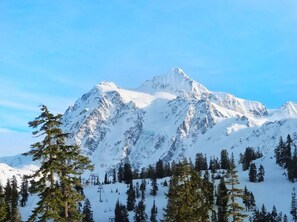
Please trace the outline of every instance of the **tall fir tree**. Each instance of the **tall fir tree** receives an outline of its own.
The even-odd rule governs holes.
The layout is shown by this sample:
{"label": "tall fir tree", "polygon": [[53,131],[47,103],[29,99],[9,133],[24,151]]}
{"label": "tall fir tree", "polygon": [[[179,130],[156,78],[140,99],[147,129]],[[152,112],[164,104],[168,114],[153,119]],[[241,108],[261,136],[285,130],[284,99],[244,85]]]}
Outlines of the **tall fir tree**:
{"label": "tall fir tree", "polygon": [[297,204],[296,193],[295,188],[294,186],[291,196],[291,207],[290,212],[292,216],[294,222],[296,222],[297,220]]}
{"label": "tall fir tree", "polygon": [[151,209],[150,222],[157,222],[157,215],[158,211],[156,205],[155,206],[155,201],[154,199],[153,205]]}
{"label": "tall fir tree", "polygon": [[126,163],[124,164],[123,173],[123,181],[127,184],[128,184],[132,183],[133,177],[133,175],[130,163]]}
{"label": "tall fir tree", "polygon": [[164,168],[164,164],[162,160],[158,160],[156,164],[156,177],[159,178],[163,178],[165,175]]}
{"label": "tall fir tree", "polygon": [[5,209],[6,213],[6,217],[5,221],[10,221],[12,216],[11,205],[12,205],[11,201],[12,191],[11,183],[9,179],[7,179],[6,186],[4,188],[4,199],[6,210]]}
{"label": "tall fir tree", "polygon": [[119,166],[118,171],[118,182],[121,183],[123,182],[123,169],[122,162]]}
{"label": "tall fir tree", "polygon": [[222,177],[218,186],[217,193],[216,192],[217,196],[216,205],[217,205],[218,211],[217,218],[218,216],[218,222],[228,222],[227,212],[228,200],[229,200],[227,187],[226,187],[224,178]]}
{"label": "tall fir tree", "polygon": [[28,180],[26,176],[25,175],[22,179],[20,193],[21,198],[20,201],[20,205],[21,207],[25,207],[28,200],[29,195],[28,186],[29,186],[28,184]]}
{"label": "tall fir tree", "polygon": [[17,180],[15,176],[13,176],[11,180],[11,216],[10,220],[14,222],[21,222],[21,216],[18,208],[19,196]]}
{"label": "tall fir tree", "polygon": [[141,197],[141,199],[145,200],[143,199],[145,199],[146,185],[146,180],[144,179],[142,179],[142,181],[140,185]]}
{"label": "tall fir tree", "polygon": [[225,149],[221,151],[221,160],[220,158],[221,169],[227,169],[225,170],[229,169],[230,162],[229,155],[227,151],[227,149],[226,151]]}
{"label": "tall fir tree", "polygon": [[265,171],[263,165],[260,165],[258,170],[257,179],[258,182],[263,182],[264,181]]}
{"label": "tall fir tree", "polygon": [[5,200],[3,188],[1,184],[0,185],[0,222],[4,222],[6,221],[8,212],[7,213],[7,208]]}
{"label": "tall fir tree", "polygon": [[144,200],[140,200],[138,204],[135,206],[134,213],[135,211],[134,220],[136,222],[146,222],[148,217],[147,216],[146,212],[145,211],[146,206],[145,205],[143,201]]}
{"label": "tall fir tree", "polygon": [[209,213],[212,207],[209,204],[207,189],[208,189],[203,183],[197,172],[192,169],[185,161],[183,163],[176,165],[172,178],[171,178],[168,192],[166,195],[168,199],[167,205],[165,209],[164,220],[169,222],[174,221],[198,221],[205,222],[209,220]]}
{"label": "tall fir tree", "polygon": [[132,182],[131,182],[127,191],[127,209],[128,211],[132,211],[134,210],[136,198],[134,189],[133,184]]}
{"label": "tall fir tree", "polygon": [[120,200],[117,200],[115,208],[115,220],[113,221],[118,222],[129,222],[128,216],[128,212],[125,205],[123,205],[118,201]]}
{"label": "tall fir tree", "polygon": [[157,178],[154,176],[151,180],[151,188],[150,193],[152,196],[156,196],[157,194],[158,189]]}
{"label": "tall fir tree", "polygon": [[[79,176],[86,170],[92,170],[93,168],[88,158],[80,154],[80,147],[66,144],[66,140],[69,134],[61,132],[61,114],[53,115],[44,104],[41,107],[41,114],[28,124],[35,130],[33,133],[36,137],[42,136],[43,138],[42,142],[37,142],[31,145],[31,150],[24,155],[31,155],[34,161],[39,161],[41,166],[34,174],[30,176],[34,189],[31,189],[33,193],[38,193],[39,199],[35,208],[29,218],[29,222],[53,220],[58,221],[79,221],[82,216],[77,207],[78,202],[84,198],[76,191],[75,186],[80,183]],[[55,177],[59,182],[57,185]]]}
{"label": "tall fir tree", "polygon": [[257,182],[257,168],[255,164],[256,163],[252,163],[251,165],[250,163],[249,176],[249,181],[251,182],[255,182],[253,183]]}
{"label": "tall fir tree", "polygon": [[93,212],[91,208],[91,204],[88,198],[86,198],[84,204],[83,209],[83,213],[82,211],[83,217],[82,222],[94,222],[93,216]]}
{"label": "tall fir tree", "polygon": [[230,168],[228,172],[226,183],[227,186],[228,184],[228,195],[230,199],[229,203],[228,204],[228,209],[227,213],[228,217],[232,217],[232,222],[241,222],[248,215],[246,215],[241,212],[245,209],[238,203],[238,199],[242,199],[242,201],[244,197],[243,194],[243,190],[237,187],[239,183],[236,167],[235,167],[233,155],[232,156],[232,164],[230,164]]}

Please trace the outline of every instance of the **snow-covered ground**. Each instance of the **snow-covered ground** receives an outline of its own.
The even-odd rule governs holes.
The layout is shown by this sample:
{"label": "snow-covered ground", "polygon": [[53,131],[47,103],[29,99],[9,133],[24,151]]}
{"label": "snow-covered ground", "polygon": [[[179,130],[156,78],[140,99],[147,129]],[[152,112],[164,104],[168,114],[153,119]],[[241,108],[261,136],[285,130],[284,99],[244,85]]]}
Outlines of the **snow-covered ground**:
{"label": "snow-covered ground", "polygon": [[[268,211],[271,211],[274,204],[277,209],[277,211],[287,215],[290,221],[291,216],[290,213],[291,193],[294,186],[295,188],[297,184],[290,183],[284,174],[285,170],[275,164],[275,159],[268,156],[267,157],[254,161],[258,168],[261,163],[265,169],[265,180],[261,183],[251,183],[248,179],[248,170],[243,172],[239,164],[237,168],[240,181],[240,187],[243,188],[247,186],[248,190],[253,192],[256,200],[256,206],[260,209],[263,203]],[[114,217],[114,210],[117,199],[121,203],[126,205],[127,201],[127,196],[126,192],[128,188],[128,185],[121,183],[102,185],[103,189],[101,193],[101,198],[102,202],[100,202],[100,194],[98,191],[98,186],[90,185],[84,187],[84,192],[87,198],[90,200],[93,212],[94,220],[97,222],[107,222],[109,219]],[[162,185],[165,179],[168,183],[170,178],[164,178],[162,179],[158,179],[158,191],[156,196],[154,197],[150,195],[151,183],[150,179],[145,180],[147,183],[145,199],[146,211],[149,220],[150,213],[154,200],[158,210],[157,218],[159,220],[163,218],[164,209],[167,203],[167,199],[165,195],[168,191],[168,187]],[[26,220],[34,208],[34,206],[38,199],[36,195],[30,196],[26,207],[19,209],[22,215],[22,219]],[[129,220],[133,221],[134,212],[132,210],[129,214]],[[133,183],[135,185],[137,181],[141,184],[141,180],[134,180]],[[251,211],[248,215],[252,215]],[[245,221],[249,221],[247,217]],[[217,184],[220,181],[216,181]]]}

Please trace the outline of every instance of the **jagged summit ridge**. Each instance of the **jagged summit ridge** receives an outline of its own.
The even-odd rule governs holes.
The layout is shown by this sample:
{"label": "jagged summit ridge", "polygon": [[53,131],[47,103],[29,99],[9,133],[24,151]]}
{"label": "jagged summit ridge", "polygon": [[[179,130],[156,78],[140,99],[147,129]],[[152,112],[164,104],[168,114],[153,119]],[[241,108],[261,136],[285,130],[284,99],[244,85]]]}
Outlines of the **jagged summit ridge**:
{"label": "jagged summit ridge", "polygon": [[[180,68],[173,68],[167,74],[154,77],[150,80],[145,81],[140,87],[134,90],[129,90],[118,87],[115,83],[105,82],[99,83],[89,92],[85,94],[75,102],[74,106],[69,107],[63,116],[63,122],[64,130],[71,133],[70,140],[81,146],[90,157],[99,169],[109,169],[124,161],[130,161],[136,167],[141,167],[154,163],[160,158],[166,161],[170,161],[191,155],[203,147],[211,149],[232,148],[244,149],[247,145],[254,146],[253,141],[259,137],[259,130],[264,139],[255,145],[262,149],[272,148],[274,144],[267,145],[266,138],[277,138],[295,127],[290,122],[265,126],[265,122],[284,120],[283,110],[277,114],[277,118],[273,120],[274,115],[261,103],[238,98],[228,93],[213,92],[189,77]],[[292,114],[295,107],[294,103],[288,103],[287,108]],[[284,128],[290,126],[286,129],[279,131],[280,127]]]}
{"label": "jagged summit ridge", "polygon": [[186,75],[182,69],[178,68],[173,68],[167,72],[167,74],[154,77],[153,79],[145,81],[137,90],[138,90],[151,93],[154,92],[160,91],[164,91],[172,93],[178,96],[185,95],[189,96],[193,96],[197,98],[201,98],[203,94],[205,94],[209,92],[203,85],[193,80],[188,76]]}

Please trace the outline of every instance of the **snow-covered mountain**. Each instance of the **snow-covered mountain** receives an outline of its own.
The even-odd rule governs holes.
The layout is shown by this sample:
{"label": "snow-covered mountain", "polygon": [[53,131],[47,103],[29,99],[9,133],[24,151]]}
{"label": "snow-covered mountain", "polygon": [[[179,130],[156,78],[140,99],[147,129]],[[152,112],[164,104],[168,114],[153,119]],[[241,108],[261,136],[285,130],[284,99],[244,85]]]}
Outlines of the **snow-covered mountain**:
{"label": "snow-covered mountain", "polygon": [[228,93],[213,92],[189,77],[179,68],[173,68],[167,74],[155,77],[146,81],[139,87],[135,89],[123,89],[113,83],[103,82],[97,85],[90,91],[77,100],[73,106],[69,107],[63,116],[64,130],[71,133],[71,141],[81,146],[90,157],[96,165],[97,171],[102,172],[111,168],[123,161],[129,161],[135,167],[143,167],[155,162],[159,159],[170,161],[184,157],[193,157],[198,151],[211,155],[218,155],[219,151],[224,148],[237,155],[249,146],[260,149],[267,153],[272,152],[278,142],[280,136],[292,135],[293,140],[297,141],[297,104],[290,101],[277,110],[269,110],[261,103],[238,98]]}
{"label": "snow-covered mountain", "polygon": [[[275,164],[274,149],[278,143],[280,136],[285,138],[289,133],[293,141],[297,145],[297,104],[293,102],[288,102],[278,109],[268,109],[261,103],[238,98],[228,93],[216,92],[211,91],[188,76],[180,68],[173,68],[167,74],[154,77],[135,89],[123,89],[113,83],[107,82],[100,83],[76,101],[74,105],[68,108],[63,116],[63,130],[71,134],[70,141],[80,145],[85,153],[89,156],[95,165],[95,174],[99,174],[101,181],[106,170],[114,168],[122,161],[129,161],[135,167],[141,168],[154,163],[159,159],[170,161],[185,157],[194,159],[197,152],[205,153],[208,157],[219,156],[221,149],[227,149],[229,153],[233,152],[235,159],[239,159],[239,153],[243,153],[246,147],[253,147],[262,151],[265,156],[255,161],[258,167],[261,163],[265,168],[266,174],[264,183],[250,183],[248,179],[248,171],[242,171],[238,165],[239,177],[242,188],[246,185],[256,195],[258,208],[264,203],[270,210],[274,204],[283,212],[289,215],[290,209],[290,197],[293,184],[288,181],[284,169]],[[105,221],[113,215],[113,208],[117,199],[124,201],[126,197],[126,186],[121,184],[105,185],[106,194],[102,194],[105,199],[104,207],[100,205],[96,188],[86,187],[87,196],[98,210],[94,215],[97,221]],[[31,158],[20,155],[12,157],[0,157],[0,183],[5,184],[6,180],[15,174],[20,182],[22,175],[31,173],[37,166],[32,164]],[[24,218],[28,217],[38,198],[33,195],[27,208],[21,208],[21,212]],[[159,210],[166,206],[165,190],[164,186],[156,198]],[[152,199],[147,198],[148,207],[152,204]],[[119,194],[113,191],[119,189]],[[162,213],[157,217],[162,218]],[[275,193],[273,199],[271,193]]]}

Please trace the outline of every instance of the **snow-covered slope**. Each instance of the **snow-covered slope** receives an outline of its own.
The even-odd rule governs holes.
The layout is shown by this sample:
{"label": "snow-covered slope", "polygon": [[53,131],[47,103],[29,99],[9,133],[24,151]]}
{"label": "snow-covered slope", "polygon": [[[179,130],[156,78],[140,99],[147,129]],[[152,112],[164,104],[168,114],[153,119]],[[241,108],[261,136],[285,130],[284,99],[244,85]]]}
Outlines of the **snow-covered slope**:
{"label": "snow-covered slope", "polygon": [[123,161],[129,161],[136,167],[143,167],[161,158],[165,161],[171,161],[185,156],[190,157],[197,152],[216,153],[223,148],[232,150],[236,153],[242,152],[248,145],[268,151],[273,149],[278,141],[279,136],[285,136],[289,133],[294,134],[296,127],[296,104],[291,101],[278,110],[267,110],[263,104],[238,98],[227,93],[213,92],[189,77],[180,68],[173,68],[167,74],[154,77],[150,80],[145,81],[140,87],[132,90],[122,89],[113,83],[103,82],[97,85],[89,92],[76,101],[74,105],[68,108],[63,117],[65,131],[71,132],[71,141],[79,144],[92,159],[96,165],[97,171],[102,172],[111,168]]}
{"label": "snow-covered slope", "polygon": [[[240,179],[242,186],[246,185],[256,196],[259,207],[263,203],[271,210],[271,200],[267,195],[277,187],[281,201],[272,202],[288,215],[289,209],[290,194],[292,186],[283,175],[283,170],[275,164],[273,151],[278,143],[280,135],[285,138],[290,133],[293,141],[297,145],[297,104],[293,102],[288,102],[278,109],[273,110],[267,109],[262,103],[239,98],[227,93],[213,92],[201,84],[193,80],[178,68],[173,68],[167,74],[154,77],[135,89],[123,89],[113,83],[105,82],[100,83],[76,101],[74,105],[68,108],[63,116],[63,127],[64,131],[71,133],[70,141],[80,145],[85,153],[89,156],[95,165],[95,173],[102,179],[105,171],[117,166],[122,161],[129,161],[135,167],[141,168],[154,163],[159,159],[170,161],[185,157],[193,159],[196,153],[200,152],[205,153],[208,157],[219,156],[221,149],[227,149],[229,153],[233,152],[236,160],[246,147],[258,148],[264,153],[264,157],[255,163],[264,165],[267,175],[264,183],[252,184],[248,182],[248,173],[239,171]],[[21,175],[32,172],[31,158],[22,156],[0,158],[1,184],[5,183],[6,179],[16,175],[20,179]],[[113,209],[116,199],[111,199],[105,210],[94,211],[99,222],[102,214],[105,222],[113,213]],[[122,194],[126,188],[124,185],[106,185],[106,189],[112,193],[106,199],[117,197],[124,202],[125,196],[114,192],[117,187]],[[98,196],[94,195],[94,188],[85,190],[95,208],[100,205],[97,201]],[[160,209],[165,207],[166,202],[164,192],[156,198]],[[23,215],[28,215],[37,200],[31,198],[30,206],[21,210]],[[151,198],[148,206],[152,203]]]}

